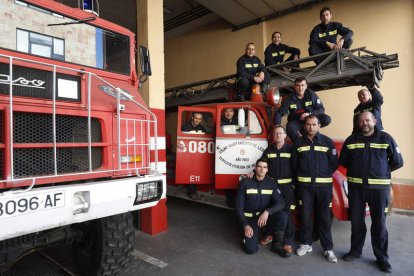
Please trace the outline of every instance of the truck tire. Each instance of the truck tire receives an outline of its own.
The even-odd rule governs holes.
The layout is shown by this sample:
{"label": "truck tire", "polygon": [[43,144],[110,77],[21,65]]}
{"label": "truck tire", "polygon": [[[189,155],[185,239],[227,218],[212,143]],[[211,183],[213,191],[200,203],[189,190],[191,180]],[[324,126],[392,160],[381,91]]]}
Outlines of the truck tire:
{"label": "truck tire", "polygon": [[81,273],[86,276],[103,275],[115,275],[122,271],[128,264],[131,260],[131,254],[133,250],[133,241],[134,233],[132,217],[130,213],[125,213],[96,220],[82,225],[84,235],[82,240],[74,242],[73,247],[73,253],[74,259]]}

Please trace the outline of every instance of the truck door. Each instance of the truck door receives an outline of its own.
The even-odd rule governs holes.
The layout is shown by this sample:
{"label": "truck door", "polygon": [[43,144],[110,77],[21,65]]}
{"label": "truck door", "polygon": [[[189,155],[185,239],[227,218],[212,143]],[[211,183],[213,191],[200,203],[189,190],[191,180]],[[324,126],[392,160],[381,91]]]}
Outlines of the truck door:
{"label": "truck door", "polygon": [[268,145],[267,132],[263,119],[257,109],[251,106],[237,107],[233,108],[236,117],[238,115],[238,126],[221,126],[219,114],[223,114],[225,108],[229,108],[227,107],[221,107],[217,110],[216,137],[215,172],[215,187],[218,189],[233,189],[237,188],[239,180],[239,176],[250,172],[255,168],[255,163],[261,156]]}
{"label": "truck door", "polygon": [[[212,184],[214,180],[214,151],[215,147],[214,142],[215,130],[216,112],[214,108],[198,107],[179,107],[178,112],[176,155],[176,175],[175,184]],[[194,117],[198,122],[201,118],[200,126],[194,126]]]}

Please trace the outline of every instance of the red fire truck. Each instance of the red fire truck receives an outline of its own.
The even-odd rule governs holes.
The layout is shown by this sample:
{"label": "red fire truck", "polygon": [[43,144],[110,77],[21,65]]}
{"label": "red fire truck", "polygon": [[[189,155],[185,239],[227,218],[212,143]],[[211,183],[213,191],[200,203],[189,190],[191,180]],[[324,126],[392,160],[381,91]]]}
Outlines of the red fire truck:
{"label": "red fire truck", "polygon": [[[74,257],[84,275],[108,275],[119,271],[127,265],[133,248],[134,222],[138,217],[136,211],[154,206],[161,200],[165,200],[165,177],[160,171],[160,163],[158,159],[159,137],[159,122],[153,111],[148,108],[137,91],[139,82],[135,68],[135,35],[130,31],[82,10],[68,7],[55,1],[46,0],[10,1],[0,1],[1,26],[2,34],[0,41],[0,271],[6,270],[17,260],[29,252],[62,242],[73,242]],[[140,50],[142,74],[150,75],[149,55],[143,46]]]}
{"label": "red fire truck", "polygon": [[[378,86],[383,76],[383,70],[398,67],[398,54],[377,54],[362,47],[350,51],[344,50],[335,51],[267,67],[272,79],[264,100],[260,92],[254,90],[249,102],[237,102],[236,76],[232,75],[210,80],[203,81],[168,89],[166,95],[167,121],[169,116],[177,117],[176,129],[167,129],[168,136],[177,138],[170,143],[175,146],[175,154],[170,154],[167,158],[176,161],[175,167],[168,167],[168,193],[173,196],[187,198],[185,185],[195,185],[201,197],[200,202],[223,207],[230,204],[229,199],[237,188],[240,176],[251,172],[256,161],[267,147],[273,125],[272,119],[283,97],[293,91],[294,80],[299,77],[306,77],[309,87],[317,91],[350,86]],[[348,220],[347,184],[344,169],[340,168],[334,174],[332,212],[338,220]],[[193,113],[202,113],[203,124],[208,132],[182,131],[182,126],[189,122]],[[233,109],[238,120],[235,126],[221,126],[221,118],[227,108]],[[309,66],[309,62],[318,58],[323,58],[323,62],[316,66]],[[343,141],[335,141],[339,153]]]}

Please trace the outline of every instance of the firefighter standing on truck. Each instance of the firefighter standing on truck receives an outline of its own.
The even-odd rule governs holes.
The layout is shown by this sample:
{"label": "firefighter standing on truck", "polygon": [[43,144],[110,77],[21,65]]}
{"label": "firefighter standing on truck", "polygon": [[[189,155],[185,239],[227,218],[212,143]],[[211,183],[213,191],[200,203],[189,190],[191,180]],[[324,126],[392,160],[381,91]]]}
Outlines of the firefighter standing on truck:
{"label": "firefighter standing on truck", "polygon": [[282,245],[284,231],[286,224],[286,213],[281,211],[285,205],[284,201],[277,186],[272,179],[267,176],[268,168],[268,164],[266,160],[259,159],[256,163],[255,170],[255,174],[253,178],[244,178],[239,184],[237,191],[236,211],[238,218],[242,225],[243,229],[243,247],[247,254],[252,254],[258,252],[258,236],[259,228],[267,226],[273,233],[273,239],[272,248],[281,247]]}
{"label": "firefighter standing on truck", "polygon": [[[284,230],[283,249],[276,253],[283,257],[287,257],[291,256],[293,250],[295,230],[292,217],[292,213],[295,208],[295,198],[293,182],[294,178],[291,166],[291,161],[292,145],[285,143],[286,135],[285,129],[281,126],[276,126],[273,132],[273,143],[263,153],[261,159],[268,160],[268,176],[274,179],[274,180],[278,185],[286,205],[283,210],[286,214],[287,220],[285,231]],[[270,233],[265,233],[264,237],[260,242],[261,245],[265,245],[271,242],[273,237]]]}
{"label": "firefighter standing on truck", "polygon": [[297,173],[297,180],[296,187],[298,192],[297,197],[301,210],[301,243],[296,252],[298,256],[302,256],[309,252],[312,252],[313,211],[315,206],[315,213],[319,238],[327,261],[331,263],[336,263],[337,259],[333,251],[333,245],[331,233],[331,226],[332,218],[331,214],[332,200],[332,188],[333,180],[332,175],[338,167],[337,153],[333,141],[326,136],[319,133],[320,125],[317,115],[309,115],[305,120],[306,134],[296,140],[293,146],[292,157],[292,169]]}
{"label": "firefighter standing on truck", "polygon": [[383,103],[383,97],[380,91],[374,87],[368,87],[368,89],[364,88],[358,91],[358,98],[360,102],[354,110],[353,125],[353,132],[359,131],[359,127],[358,120],[359,116],[362,112],[369,111],[373,113],[377,121],[376,126],[379,130],[383,130],[381,115],[381,107]]}
{"label": "firefighter standing on truck", "polygon": [[343,257],[347,261],[352,261],[356,258],[360,258],[365,240],[367,229],[365,223],[365,217],[366,203],[368,203],[372,222],[371,229],[371,239],[373,251],[376,257],[379,268],[385,272],[391,272],[392,268],[388,260],[388,234],[386,226],[386,217],[390,197],[391,179],[391,172],[403,166],[403,159],[396,143],[392,137],[385,132],[381,131],[375,126],[376,122],[375,116],[371,112],[367,111],[360,114],[358,119],[359,131],[348,137],[343,145],[340,156],[340,164],[347,168],[347,173],[349,206],[351,222],[351,250]]}

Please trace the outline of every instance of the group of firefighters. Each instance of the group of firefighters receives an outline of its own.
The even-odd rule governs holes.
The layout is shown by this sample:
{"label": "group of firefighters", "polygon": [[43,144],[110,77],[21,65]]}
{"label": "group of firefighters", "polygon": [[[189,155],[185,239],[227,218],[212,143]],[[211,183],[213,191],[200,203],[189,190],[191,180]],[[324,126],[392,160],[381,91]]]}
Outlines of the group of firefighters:
{"label": "group of firefighters", "polygon": [[[386,220],[390,198],[391,182],[391,172],[403,166],[403,160],[399,149],[393,138],[383,130],[381,119],[381,107],[383,100],[380,92],[373,87],[358,91],[359,104],[354,111],[354,125],[352,133],[344,142],[339,156],[332,140],[318,131],[331,122],[331,118],[325,114],[323,104],[314,91],[308,89],[306,79],[298,77],[294,84],[295,93],[290,94],[283,102],[281,107],[275,114],[273,142],[264,152],[261,158],[256,162],[255,171],[240,182],[237,192],[236,211],[243,228],[243,246],[246,252],[250,254],[257,252],[259,244],[264,245],[271,243],[271,250],[284,257],[291,256],[294,249],[294,238],[295,230],[292,219],[292,213],[298,203],[301,224],[300,233],[300,244],[296,251],[298,257],[312,252],[313,232],[315,228],[326,258],[329,263],[337,263],[331,233],[332,214],[331,216],[333,174],[340,164],[347,169],[348,194],[351,225],[351,250],[342,257],[348,262],[361,257],[367,230],[365,222],[366,206],[368,204],[372,221],[371,232],[371,242],[379,269],[385,272],[391,272],[392,268],[389,262]],[[331,22],[331,10],[325,6],[320,12],[321,23],[314,28],[310,36],[309,54],[312,55],[336,49],[349,48],[352,42],[352,31],[335,22]],[[254,84],[266,83],[265,67],[254,54],[254,43],[249,43],[246,48],[246,54],[237,61],[238,86],[242,91]],[[265,52],[266,65],[283,62],[284,54],[291,53],[291,59],[298,58],[300,54],[299,49],[280,44],[280,32],[275,32],[272,36],[273,44],[269,45]],[[288,121],[286,129],[280,125],[282,117],[288,113]],[[259,239],[259,228],[264,228],[264,236]],[[285,143],[287,135],[294,144]],[[341,39],[337,43],[337,35],[342,35]],[[316,60],[317,65],[322,60]]]}

